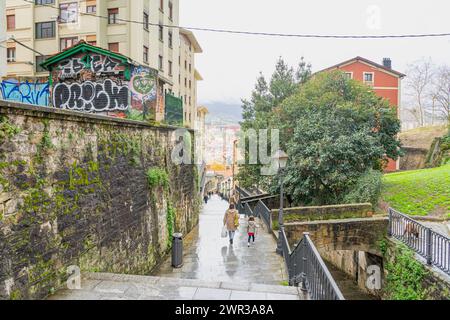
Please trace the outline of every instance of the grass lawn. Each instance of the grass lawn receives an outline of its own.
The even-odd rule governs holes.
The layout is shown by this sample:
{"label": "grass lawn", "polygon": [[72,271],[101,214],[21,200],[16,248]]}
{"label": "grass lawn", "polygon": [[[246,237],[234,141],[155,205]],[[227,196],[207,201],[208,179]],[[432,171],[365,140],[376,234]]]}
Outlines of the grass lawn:
{"label": "grass lawn", "polygon": [[436,216],[450,217],[450,163],[442,167],[388,174],[383,177],[383,181],[382,200],[387,203],[393,208],[401,212],[409,215]]}

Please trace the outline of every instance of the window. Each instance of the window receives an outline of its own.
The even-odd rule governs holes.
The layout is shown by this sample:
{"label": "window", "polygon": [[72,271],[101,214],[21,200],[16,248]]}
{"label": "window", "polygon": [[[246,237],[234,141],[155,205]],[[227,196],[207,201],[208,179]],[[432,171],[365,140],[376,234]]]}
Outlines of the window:
{"label": "window", "polygon": [[149,14],[146,12],[144,12],[143,15],[143,23],[144,29],[148,31],[149,29]]}
{"label": "window", "polygon": [[86,7],[86,13],[96,13],[96,5],[89,5],[87,6]]}
{"label": "window", "polygon": [[109,43],[108,45],[108,49],[113,52],[119,52],[119,43],[115,42],[116,43]]}
{"label": "window", "polygon": [[36,72],[44,72],[48,71],[46,70],[42,67],[39,65],[42,63],[47,59],[48,59],[49,56],[36,56]]}
{"label": "window", "polygon": [[14,47],[12,48],[7,48],[7,61],[8,63],[13,62],[17,61],[16,60],[16,48]]}
{"label": "window", "polygon": [[173,48],[173,33],[170,31],[168,34],[168,36],[169,48]]}
{"label": "window", "polygon": [[164,41],[163,34],[163,26],[161,25],[159,25],[159,40],[163,42]]}
{"label": "window", "polygon": [[160,8],[159,8],[161,12],[164,12],[164,0],[160,0]]}
{"label": "window", "polygon": [[169,9],[169,19],[172,20],[173,20],[173,4],[170,0],[168,5]]}
{"label": "window", "polygon": [[41,5],[54,4],[54,0],[35,0],[35,4],[37,5]]}
{"label": "window", "polygon": [[73,46],[78,42],[78,38],[76,37],[68,37],[66,38],[60,38],[60,51],[62,51],[68,48]]}
{"label": "window", "polygon": [[168,71],[170,76],[172,76],[173,72],[172,74],[172,61],[169,61],[168,64],[168,68],[169,70]]}
{"label": "window", "polygon": [[76,23],[78,20],[78,4],[75,2],[71,3],[68,3],[60,4],[60,13],[59,22],[62,23]]}
{"label": "window", "polygon": [[364,74],[363,78],[365,83],[368,84],[373,84],[374,80],[374,73],[370,72],[364,72]]}
{"label": "window", "polygon": [[187,70],[187,61],[185,59],[184,67],[185,65],[185,70]]}
{"label": "window", "polygon": [[189,64],[189,72],[193,71],[192,70],[192,66],[193,65]]}
{"label": "window", "polygon": [[96,46],[97,44],[96,37],[97,39],[96,35],[87,35],[86,38],[86,42],[91,45]]}
{"label": "window", "polygon": [[108,24],[117,24],[118,22],[117,23],[119,16],[119,10],[118,8],[114,8],[112,9],[108,9]]}
{"label": "window", "polygon": [[15,15],[7,15],[7,29],[8,31],[13,30],[15,30]]}
{"label": "window", "polygon": [[189,80],[189,87],[191,90],[192,86],[192,82],[193,81]]}
{"label": "window", "polygon": [[191,96],[189,96],[189,105],[191,105]]}
{"label": "window", "polygon": [[345,74],[344,74],[347,79],[352,79],[353,77],[353,73],[351,72],[345,72]]}
{"label": "window", "polygon": [[187,79],[186,77],[184,83],[185,87],[187,87]]}
{"label": "window", "polygon": [[143,61],[146,63],[148,63],[148,60],[149,48],[145,46],[143,48]]}
{"label": "window", "polygon": [[161,55],[159,55],[159,70],[163,71],[163,56]]}
{"label": "window", "polygon": [[36,23],[36,39],[53,38],[55,37],[55,22],[51,21],[49,22],[44,22]]}

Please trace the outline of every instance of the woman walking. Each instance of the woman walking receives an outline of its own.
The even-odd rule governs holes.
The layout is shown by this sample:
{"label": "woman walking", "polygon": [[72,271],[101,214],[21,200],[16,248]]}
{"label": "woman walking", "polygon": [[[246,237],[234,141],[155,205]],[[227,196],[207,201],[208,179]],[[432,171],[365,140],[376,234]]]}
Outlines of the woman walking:
{"label": "woman walking", "polygon": [[238,212],[235,208],[235,204],[230,204],[229,208],[225,213],[223,220],[224,225],[225,225],[228,232],[230,243],[231,244],[233,244],[235,233],[239,226],[239,216]]}

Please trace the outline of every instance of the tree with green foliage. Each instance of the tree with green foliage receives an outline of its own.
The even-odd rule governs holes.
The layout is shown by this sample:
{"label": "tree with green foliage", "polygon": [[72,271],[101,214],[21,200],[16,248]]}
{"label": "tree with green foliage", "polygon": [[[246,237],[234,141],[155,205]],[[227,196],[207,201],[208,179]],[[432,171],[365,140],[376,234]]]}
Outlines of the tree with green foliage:
{"label": "tree with green foliage", "polygon": [[[381,171],[388,158],[397,159],[401,154],[400,144],[396,137],[400,129],[400,123],[395,113],[395,109],[390,106],[388,101],[377,96],[371,88],[355,80],[347,79],[341,71],[315,74],[310,80],[296,86],[296,90],[284,90],[290,94],[279,101],[277,105],[268,104],[272,108],[266,108],[264,113],[255,108],[254,118],[244,121],[243,129],[252,128],[261,128],[260,123],[271,129],[280,129],[280,145],[289,155],[290,159],[283,178],[287,196],[297,205],[322,205],[349,202],[369,202],[376,204],[380,191]],[[244,165],[239,177],[249,174],[245,178],[248,183],[261,180],[258,170]],[[268,190],[278,192],[278,179],[266,178]],[[265,121],[258,121],[258,117]]]}
{"label": "tree with green foliage", "polygon": [[[296,70],[290,66],[280,57],[277,62],[274,72],[269,82],[261,73],[258,78],[250,100],[242,100],[243,120],[241,124],[242,133],[250,129],[258,130],[271,128],[271,120],[274,109],[280,105],[285,99],[292,95],[298,90],[299,86],[307,81],[311,75],[311,65],[306,63],[303,56]],[[261,168],[261,164],[247,164],[240,167],[238,178],[242,186],[246,187],[259,186],[268,186],[272,180],[261,176],[259,173]],[[248,150],[245,151],[246,163],[248,163]]]}

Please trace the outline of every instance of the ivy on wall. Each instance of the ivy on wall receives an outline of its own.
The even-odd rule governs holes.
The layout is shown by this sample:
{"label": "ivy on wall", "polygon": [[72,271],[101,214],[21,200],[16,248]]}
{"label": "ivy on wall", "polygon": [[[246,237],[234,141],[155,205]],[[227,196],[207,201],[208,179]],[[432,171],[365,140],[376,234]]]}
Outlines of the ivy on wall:
{"label": "ivy on wall", "polygon": [[[424,277],[426,276],[427,271],[421,262],[416,259],[414,252],[401,243],[395,249],[395,256],[393,261],[388,260],[386,264],[386,269],[387,273],[385,293],[388,300],[424,300],[427,296],[427,290],[423,286]],[[382,251],[387,252],[386,247],[382,243]]]}

